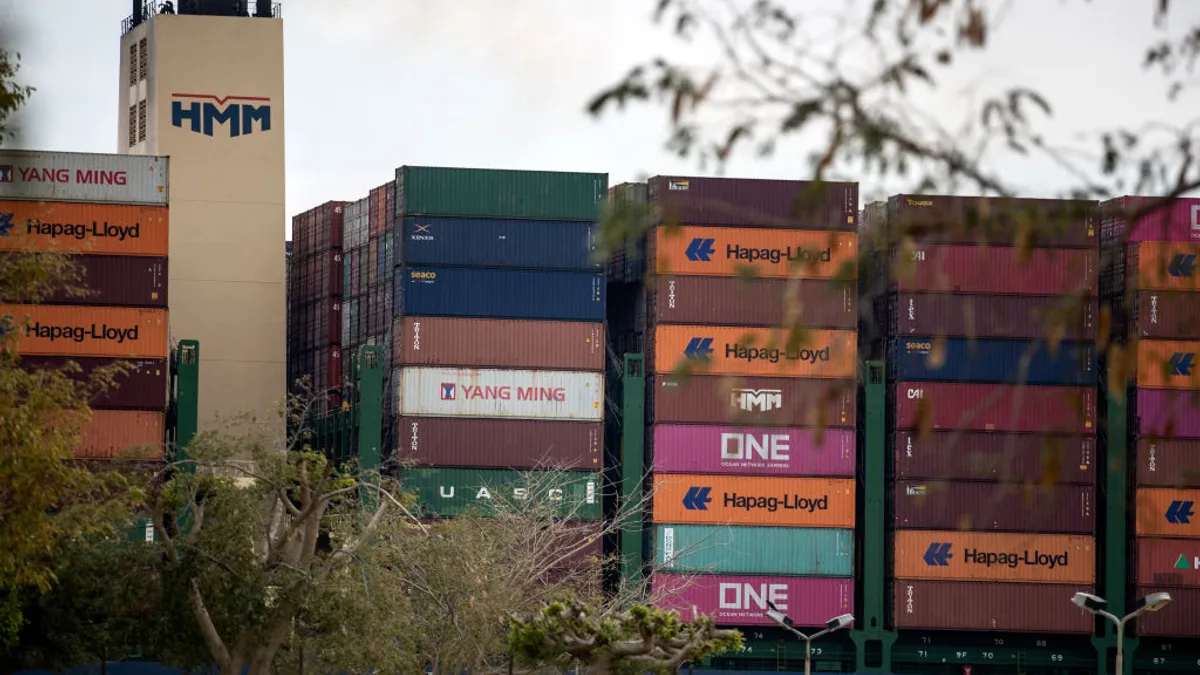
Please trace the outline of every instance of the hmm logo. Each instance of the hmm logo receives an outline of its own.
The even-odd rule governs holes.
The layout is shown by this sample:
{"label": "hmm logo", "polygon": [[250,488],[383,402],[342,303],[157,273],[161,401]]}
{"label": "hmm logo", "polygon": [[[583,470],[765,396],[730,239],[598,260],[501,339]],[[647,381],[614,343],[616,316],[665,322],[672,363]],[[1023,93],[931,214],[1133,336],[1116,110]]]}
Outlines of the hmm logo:
{"label": "hmm logo", "polygon": [[253,134],[256,121],[259,132],[271,130],[271,109],[269,97],[235,96],[220,97],[210,94],[173,93],[171,105],[172,125],[211,137],[215,135],[214,130],[217,126],[226,127],[230,138]]}

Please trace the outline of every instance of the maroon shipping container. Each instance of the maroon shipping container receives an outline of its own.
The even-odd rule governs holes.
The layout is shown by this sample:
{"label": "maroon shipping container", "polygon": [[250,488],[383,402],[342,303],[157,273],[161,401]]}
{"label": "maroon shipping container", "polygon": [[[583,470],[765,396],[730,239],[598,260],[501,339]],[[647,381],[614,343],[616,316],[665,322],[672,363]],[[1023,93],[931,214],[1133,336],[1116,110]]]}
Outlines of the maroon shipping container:
{"label": "maroon shipping container", "polygon": [[[134,369],[114,378],[114,387],[88,401],[93,409],[120,409],[162,411],[167,409],[169,373],[167,359],[128,359],[123,361]],[[71,378],[79,382],[88,382],[96,368],[110,366],[119,359],[54,356],[22,356],[20,362],[24,368],[40,370],[58,370],[71,361],[80,367],[80,372],[70,374]]]}
{"label": "maroon shipping container", "polygon": [[982,243],[1013,246],[1028,237],[1030,245],[1046,247],[1097,248],[1099,244],[1099,202],[1087,200],[1073,200],[900,194],[889,198],[888,228],[894,232],[893,239],[907,234],[922,243]]}
{"label": "maroon shipping container", "polygon": [[1169,390],[1138,388],[1135,396],[1129,397],[1134,401],[1136,433],[1146,438],[1184,438],[1193,439],[1200,438],[1200,391],[1180,390]]}
{"label": "maroon shipping container", "polygon": [[948,293],[898,293],[891,300],[891,336],[936,336],[986,338],[1045,339],[1052,335],[1060,335],[1062,340],[1094,341],[1099,299],[1067,296],[1050,297],[1040,296],[964,295]]}
{"label": "maroon shipping container", "polygon": [[1091,634],[1095,625],[1095,617],[1072,604],[1070,599],[1078,592],[1095,594],[1094,587],[1080,585],[896,580],[891,583],[892,609],[892,628],[902,629],[1021,632],[1026,633],[1066,633]]}
{"label": "maroon shipping container", "polygon": [[1196,311],[1198,297],[1196,293],[1184,291],[1144,291],[1131,295],[1133,300],[1129,304],[1129,312],[1130,334],[1142,338],[1173,339],[1190,340],[1200,337],[1200,312]]}
{"label": "maroon shipping container", "polygon": [[1047,533],[1060,534],[1094,534],[1096,526],[1096,503],[1095,488],[1091,486],[941,481],[896,481],[894,487],[894,527],[905,529],[917,529]]}
{"label": "maroon shipping container", "polygon": [[789,426],[851,428],[856,425],[856,382],[852,380],[790,378],[703,376],[682,377],[666,375],[650,378],[650,418],[656,423],[728,424],[758,426]]}
{"label": "maroon shipping container", "polygon": [[930,479],[1029,482],[1049,481],[1057,483],[1094,485],[1096,481],[1096,439],[1091,436],[1082,436],[946,431],[921,434],[911,431],[897,431],[894,439],[895,475],[896,479]]}
{"label": "maroon shipping container", "polygon": [[1200,539],[1174,539],[1138,537],[1135,543],[1136,563],[1135,578],[1138,583],[1160,586],[1200,588]]}
{"label": "maroon shipping container", "polygon": [[657,276],[647,287],[648,311],[658,324],[676,324],[751,326],[782,326],[788,319],[788,308],[795,308],[799,325],[806,327],[843,329],[854,329],[857,325],[857,289],[853,283],[829,280],[776,279],[702,276]]}
{"label": "maroon shipping container", "polygon": [[648,200],[657,208],[658,222],[692,225],[709,225],[771,227],[819,230],[856,230],[859,207],[858,184],[849,182],[826,182],[820,183],[782,180],[657,176],[648,180]]}
{"label": "maroon shipping container", "polygon": [[1141,615],[1131,623],[1135,634],[1141,636],[1200,638],[1200,588],[1175,588],[1158,585],[1138,585],[1135,591],[1134,599],[1144,597],[1152,593],[1163,592],[1169,593],[1172,600],[1168,605],[1159,611]]}
{"label": "maroon shipping container", "polygon": [[1150,439],[1145,438],[1137,440],[1136,463],[1136,483],[1143,486],[1200,488],[1200,439]]}
{"label": "maroon shipping container", "polygon": [[395,457],[402,462],[412,462],[419,466],[531,469],[548,466],[578,470],[597,471],[602,468],[603,424],[586,422],[477,418],[398,417]]}
{"label": "maroon shipping container", "polygon": [[292,218],[294,247],[293,252],[294,258],[304,258],[326,250],[343,248],[343,216],[344,206],[349,202],[330,201],[310,209]]}
{"label": "maroon shipping container", "polygon": [[914,251],[895,252],[892,271],[898,291],[947,292],[1004,295],[1062,295],[1076,293],[1096,296],[1098,287],[1099,251],[1090,249],[1035,249],[1023,251],[1015,247],[951,246],[921,246]]}
{"label": "maroon shipping container", "polygon": [[[167,307],[167,257],[90,255],[71,256],[71,261],[78,266],[81,277],[75,285],[85,291],[85,296],[70,296],[65,288],[43,300],[44,304],[61,304],[99,306],[117,306],[163,308]],[[0,267],[6,264],[6,255],[0,254]]]}
{"label": "maroon shipping container", "polygon": [[1096,391],[1088,387],[1043,386],[920,382],[897,382],[894,389],[896,429],[941,430],[958,429],[978,431],[1004,431],[1038,433],[1095,434],[1096,406]]}
{"label": "maroon shipping container", "polygon": [[483,318],[425,317],[397,317],[393,323],[393,365],[461,366],[584,371],[601,371],[605,369],[606,348],[603,324],[566,321],[506,320]]}

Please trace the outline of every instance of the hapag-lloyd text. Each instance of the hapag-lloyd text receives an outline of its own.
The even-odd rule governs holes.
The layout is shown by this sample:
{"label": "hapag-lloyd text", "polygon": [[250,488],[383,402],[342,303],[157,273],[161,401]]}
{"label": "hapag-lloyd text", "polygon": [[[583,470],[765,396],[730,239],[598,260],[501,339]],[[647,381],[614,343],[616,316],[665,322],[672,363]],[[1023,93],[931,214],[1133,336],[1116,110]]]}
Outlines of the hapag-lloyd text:
{"label": "hapag-lloyd text", "polygon": [[763,496],[741,495],[734,493],[724,493],[723,502],[725,507],[743,509],[748,511],[756,509],[765,509],[770,512],[776,512],[781,508],[785,510],[796,510],[812,512],[819,510],[828,510],[828,494],[814,499],[792,494],[785,494],[781,496]]}
{"label": "hapag-lloyd text", "polygon": [[27,234],[45,236],[55,239],[61,236],[82,240],[90,236],[94,238],[117,238],[120,242],[129,239],[138,239],[140,235],[140,223],[126,226],[104,222],[93,221],[90,225],[86,223],[57,223],[28,219],[26,228]]}
{"label": "hapag-lloyd text", "polygon": [[726,344],[725,351],[725,358],[750,361],[765,360],[771,363],[777,363],[781,360],[800,361],[814,364],[819,361],[830,361],[830,346],[822,349],[800,349],[795,351],[776,348],[761,348],[731,344]]}
{"label": "hapag-lloyd text", "polygon": [[124,328],[102,324],[97,324],[69,326],[60,326],[44,324],[37,322],[26,327],[26,336],[33,336],[53,342],[57,340],[68,340],[78,343],[88,339],[106,341],[114,341],[120,344],[130,341],[138,341],[139,326]]}
{"label": "hapag-lloyd text", "polygon": [[750,248],[730,243],[726,248],[726,258],[731,259],[742,260],[747,262],[766,261],[775,264],[783,262],[830,262],[832,258],[831,248],[819,249],[806,249],[802,247],[762,248]]}
{"label": "hapag-lloyd text", "polygon": [[1017,552],[1000,552],[982,551],[978,549],[963,549],[963,562],[988,566],[1006,566],[1010,568],[1016,568],[1022,565],[1033,567],[1046,567],[1050,569],[1069,566],[1069,552],[1065,551],[1061,554],[1043,553],[1037,550]]}

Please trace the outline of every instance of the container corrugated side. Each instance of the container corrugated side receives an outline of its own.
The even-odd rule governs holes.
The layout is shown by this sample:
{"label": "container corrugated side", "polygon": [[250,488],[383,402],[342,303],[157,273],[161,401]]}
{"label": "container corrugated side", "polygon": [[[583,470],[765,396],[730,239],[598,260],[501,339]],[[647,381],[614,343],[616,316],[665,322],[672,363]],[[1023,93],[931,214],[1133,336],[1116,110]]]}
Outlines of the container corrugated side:
{"label": "container corrugated side", "polygon": [[162,206],[148,206],[11,200],[0,203],[0,251],[27,250],[46,250],[62,252],[132,256],[168,256],[169,224],[169,208]]}
{"label": "container corrugated side", "polygon": [[1125,282],[1129,291],[1200,291],[1200,243],[1152,242],[1144,241],[1139,243],[1131,243],[1126,246],[1125,269]]}
{"label": "container corrugated side", "polygon": [[497,509],[523,509],[527,500],[543,500],[543,504],[554,505],[557,516],[570,520],[593,521],[600,519],[602,498],[602,474],[595,472],[561,472],[550,475],[540,475],[515,471],[480,469],[415,468],[404,470],[401,475],[402,490],[416,493],[418,500],[417,508],[421,515],[435,517],[454,516],[472,512],[483,514],[495,513]]}
{"label": "container corrugated side", "polygon": [[1099,282],[1099,252],[1092,249],[1041,249],[1025,250],[1013,247],[945,246],[923,246],[912,252],[896,252],[896,256],[910,256],[909,260],[893,260],[892,273],[898,291],[971,293],[994,295],[1062,295],[1074,293],[1096,296]]}
{"label": "container corrugated side", "polygon": [[10,199],[125,204],[166,205],[168,201],[168,157],[130,155],[2,150],[0,154],[0,199]]}
{"label": "container corrugated side", "polygon": [[603,418],[604,374],[595,372],[511,370],[455,368],[409,368],[401,368],[392,378],[399,398],[395,409],[402,415],[448,417],[482,417],[598,421]]}
{"label": "container corrugated side", "polygon": [[1003,384],[1055,385],[1095,385],[1098,368],[1095,345],[1090,342],[1059,342],[1053,348],[1044,341],[998,340],[920,336],[898,338],[891,341],[888,366],[896,379],[910,381],[960,382]]}
{"label": "container corrugated side", "polygon": [[[54,293],[42,299],[41,304],[65,304],[85,306],[108,306],[166,308],[168,304],[167,282],[168,276],[167,257],[96,255],[73,255],[70,260],[76,267],[80,276],[73,289],[64,284]],[[5,265],[10,254],[0,253],[0,266]]]}
{"label": "container corrugated side", "polygon": [[658,227],[651,235],[655,271],[660,275],[673,274],[728,277],[750,275],[766,278],[843,279],[848,280],[857,278],[858,234],[849,232],[683,226],[679,227]]}
{"label": "container corrugated side", "polygon": [[853,428],[856,420],[857,404],[855,380],[807,379],[803,378],[710,376],[657,376],[651,378],[649,388],[650,418],[656,423],[685,423],[708,424],[716,423],[773,427],[786,426]]}
{"label": "container corrugated side", "polygon": [[914,530],[898,530],[892,535],[891,560],[892,578],[971,581],[1094,584],[1096,567],[1096,538],[1088,536],[1048,534]]}
{"label": "container corrugated side", "polygon": [[894,505],[893,522],[896,529],[952,529],[1064,534],[1093,534],[1096,530],[1096,495],[1094,486],[1028,483],[1023,484],[901,480],[895,482],[893,492]]}
{"label": "container corrugated side", "polygon": [[799,340],[793,342],[793,332],[782,329],[714,326],[666,325],[653,328],[653,360],[648,370],[655,373],[671,373],[684,366],[705,374],[818,378],[850,378],[857,374],[857,331],[812,329],[799,332]]}
{"label": "container corrugated side", "polygon": [[1090,634],[1094,629],[1094,616],[1082,611],[1068,600],[1077,592],[1095,594],[1095,586],[1083,584],[1046,584],[895,580],[890,585],[892,617],[891,627],[906,630],[945,630],[1067,634]]}
{"label": "container corrugated side", "polygon": [[1200,588],[1172,588],[1155,585],[1138,585],[1135,590],[1135,597],[1142,598],[1152,593],[1163,592],[1169,593],[1172,599],[1171,604],[1162,610],[1141,615],[1132,623],[1135,635],[1142,636],[1200,638]]}
{"label": "container corrugated side", "polygon": [[1106,229],[1111,229],[1115,237],[1132,242],[1150,241],[1165,242],[1200,242],[1200,198],[1175,198],[1140,217],[1133,226],[1125,219],[1125,213],[1144,208],[1155,199],[1143,197],[1124,196],[1103,203]]}
{"label": "container corrugated side", "polygon": [[783,326],[789,319],[789,310],[796,311],[798,326],[817,328],[856,329],[858,314],[858,294],[853,282],[830,280],[687,276],[659,276],[648,282],[648,310],[657,324],[687,324],[743,326]]}
{"label": "container corrugated side", "polygon": [[0,305],[0,317],[10,316],[17,336],[17,349],[19,354],[131,358],[166,358],[168,345],[167,311],[160,309],[36,305]]}
{"label": "container corrugated side", "polygon": [[1137,340],[1137,367],[1136,378],[1138,387],[1161,389],[1200,390],[1200,341]]}
{"label": "container corrugated side", "polygon": [[1139,435],[1157,438],[1171,438],[1194,439],[1200,438],[1200,392],[1192,390],[1166,390],[1138,388],[1136,394],[1137,427]]}
{"label": "container corrugated side", "polygon": [[392,316],[410,315],[480,317],[545,320],[603,321],[605,314],[605,282],[603,273],[584,271],[560,271],[435,267],[409,267],[396,269]]}
{"label": "container corrugated side", "polygon": [[713,618],[718,625],[743,626],[774,625],[766,615],[769,601],[781,612],[787,614],[798,627],[822,626],[833,617],[852,612],[854,607],[854,583],[850,578],[775,576],[706,575],[680,575],[657,573],[652,578],[652,596],[663,599],[655,604],[663,609],[676,610],[684,621],[693,621],[693,610]]}
{"label": "container corrugated side", "polygon": [[656,474],[654,478],[653,515],[655,522],[682,524],[717,525],[757,525],[791,527],[853,528],[855,524],[855,479],[829,478],[791,478],[748,476],[674,474]]}
{"label": "container corrugated side", "polygon": [[441,317],[398,317],[393,324],[393,356],[395,365],[418,365],[556,369],[561,370],[604,370],[606,355],[604,324],[566,321],[539,321]]}
{"label": "container corrugated side", "polygon": [[1200,487],[1200,439],[1139,439],[1137,443],[1136,458],[1136,479],[1138,485],[1165,487]]}
{"label": "container corrugated side", "polygon": [[664,473],[731,474],[790,476],[853,476],[855,471],[855,431],[846,429],[777,428],[655,424],[653,430],[653,470]]}
{"label": "container corrugated side", "polygon": [[1090,387],[1073,387],[922,382],[898,382],[895,386],[895,422],[898,429],[998,431],[1041,433],[1095,434],[1096,414],[1096,390]]}
{"label": "container corrugated side", "polygon": [[1138,583],[1159,586],[1200,588],[1200,539],[1174,539],[1139,537],[1135,540],[1134,551],[1136,555],[1135,578]]}
{"label": "container corrugated side", "polygon": [[1181,538],[1200,538],[1200,489],[1164,488],[1155,488],[1143,487],[1136,490],[1135,498],[1134,529],[1138,536],[1155,536]]}
{"label": "container corrugated side", "polygon": [[1096,297],[1082,298],[1066,296],[1017,296],[961,295],[945,293],[899,293],[896,298],[891,317],[892,334],[899,337],[929,335],[948,337],[1030,339],[1046,339],[1053,334],[1065,340],[1094,340],[1098,313],[1098,301]]}
{"label": "container corrugated side", "polygon": [[646,198],[654,204],[659,222],[738,226],[751,226],[817,230],[856,230],[859,204],[859,185],[854,182],[817,182],[785,180],[705,177],[657,176],[647,180]]}
{"label": "container corrugated side", "polygon": [[1200,335],[1200,313],[1195,311],[1196,295],[1190,291],[1143,291],[1138,293],[1131,294],[1130,325],[1127,330],[1129,335],[1141,338],[1164,339],[1189,339]]}
{"label": "container corrugated side", "polygon": [[845,529],[810,528],[740,527],[659,524],[655,526],[655,561],[664,571],[678,573],[778,575],[850,577],[853,573],[853,531]]}
{"label": "container corrugated side", "polygon": [[1073,200],[901,194],[888,199],[888,227],[894,231],[893,239],[909,234],[923,243],[947,243],[1013,245],[1024,242],[1037,247],[1096,248],[1099,244],[1099,203],[1094,200]]}
{"label": "container corrugated side", "polygon": [[[103,390],[88,402],[93,409],[125,409],[162,411],[167,409],[169,374],[167,359],[117,359],[51,356],[22,356],[19,363],[22,367],[32,370],[56,370],[81,383],[89,382],[97,368],[111,367],[114,363],[123,362],[129,367],[122,374],[113,378],[114,386]],[[68,363],[76,364],[66,369]]]}
{"label": "container corrugated side", "polygon": [[894,434],[894,463],[896,479],[932,479],[1019,482],[1027,481],[1037,483],[1052,475],[1057,483],[1094,485],[1096,481],[1096,440],[1093,436],[950,431],[921,433],[901,429]]}
{"label": "container corrugated side", "polygon": [[599,270],[603,265],[596,256],[598,226],[593,220],[579,221],[551,220],[521,220],[490,218],[455,218],[424,216],[411,216],[403,219],[395,230],[394,245],[400,254],[397,260],[400,265],[412,265],[496,267],[584,270]]}
{"label": "container corrugated side", "polygon": [[88,423],[84,425],[76,452],[76,457],[90,459],[159,459],[163,457],[165,436],[165,413],[156,411],[124,410],[94,410]]}
{"label": "container corrugated side", "polygon": [[394,206],[396,215],[440,215],[444,216],[596,221],[606,199],[609,175],[602,173],[531,171],[441,167],[401,166],[396,169]]}
{"label": "container corrugated side", "polygon": [[397,418],[396,455],[401,462],[414,462],[417,466],[484,467],[512,469],[556,468],[597,471],[602,467],[603,424],[571,421],[465,418],[403,417]]}

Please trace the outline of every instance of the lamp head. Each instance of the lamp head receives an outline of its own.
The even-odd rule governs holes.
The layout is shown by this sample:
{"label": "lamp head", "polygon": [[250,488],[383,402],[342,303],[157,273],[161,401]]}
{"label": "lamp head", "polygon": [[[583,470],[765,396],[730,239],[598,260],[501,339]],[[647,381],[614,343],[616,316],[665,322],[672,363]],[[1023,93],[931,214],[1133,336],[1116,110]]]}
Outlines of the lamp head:
{"label": "lamp head", "polygon": [[1139,613],[1147,613],[1159,611],[1172,601],[1169,593],[1163,592],[1149,594],[1135,603],[1135,611]]}
{"label": "lamp head", "polygon": [[1099,596],[1081,592],[1075,593],[1072,599],[1073,603],[1082,609],[1094,613],[1105,610],[1107,606],[1107,601]]}
{"label": "lamp head", "polygon": [[854,619],[853,614],[844,614],[827,621],[826,628],[829,631],[835,631],[847,627],[853,623]]}
{"label": "lamp head", "polygon": [[766,613],[766,616],[776,623],[783,626],[790,628],[793,626],[792,620],[777,609],[773,602],[769,601],[767,602],[769,609]]}

